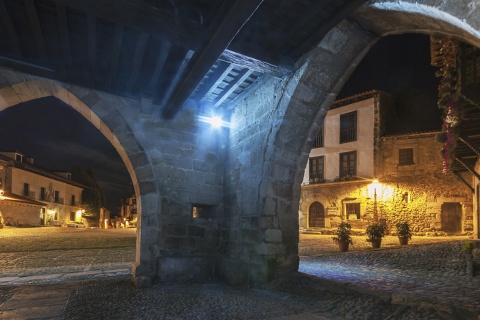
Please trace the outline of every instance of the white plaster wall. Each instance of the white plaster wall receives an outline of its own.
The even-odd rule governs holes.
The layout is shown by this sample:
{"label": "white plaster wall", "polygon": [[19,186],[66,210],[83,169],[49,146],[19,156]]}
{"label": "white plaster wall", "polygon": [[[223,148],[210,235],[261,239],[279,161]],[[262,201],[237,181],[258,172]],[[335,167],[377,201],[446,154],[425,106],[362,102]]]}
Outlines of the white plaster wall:
{"label": "white plaster wall", "polygon": [[59,181],[42,176],[23,170],[16,168],[12,168],[12,193],[19,195],[23,195],[23,183],[29,183],[30,190],[35,192],[35,200],[40,201],[40,188],[43,187],[48,191],[50,183],[51,183],[54,191],[59,191],[59,197],[64,199],[65,205],[70,205],[71,197],[73,195],[75,195],[75,200],[80,201],[81,199],[82,189],[78,187]]}
{"label": "white plaster wall", "polygon": [[[324,147],[320,148],[315,148],[311,150],[309,157],[325,156],[324,162],[325,180],[333,180],[339,176],[339,154],[344,152],[357,151],[357,176],[372,179],[374,174],[373,158],[374,154],[374,114],[375,98],[370,98],[365,100],[356,102],[336,109],[332,109],[328,111],[324,121]],[[340,115],[357,110],[357,141],[339,144],[340,135]],[[303,182],[306,184],[309,180],[309,161],[307,164]]]}

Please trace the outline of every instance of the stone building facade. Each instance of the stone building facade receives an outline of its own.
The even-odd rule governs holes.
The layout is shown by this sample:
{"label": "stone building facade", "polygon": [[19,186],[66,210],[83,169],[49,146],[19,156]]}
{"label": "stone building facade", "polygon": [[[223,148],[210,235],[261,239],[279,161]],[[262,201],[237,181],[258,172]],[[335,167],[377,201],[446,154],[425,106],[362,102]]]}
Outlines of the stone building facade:
{"label": "stone building facade", "polygon": [[[310,161],[323,157],[323,161],[325,176],[321,183],[316,183],[309,178],[312,173],[318,172],[317,165],[307,167],[301,193],[299,212],[299,229],[322,231],[335,228],[341,221],[347,221],[355,229],[362,232],[372,221],[384,221],[390,232],[395,232],[394,225],[398,222],[408,222],[416,235],[471,234],[474,230],[473,194],[467,186],[452,175],[446,176],[442,173],[443,160],[439,152],[443,145],[435,140],[437,132],[408,134],[392,136],[381,136],[381,130],[373,130],[376,134],[370,134],[370,146],[360,145],[361,149],[372,150],[371,159],[358,158],[351,162],[355,173],[365,172],[369,174],[355,174],[351,176],[342,176],[341,170],[338,166],[334,168],[337,172],[337,176],[328,172],[327,166],[329,157],[338,162],[336,155],[338,148],[343,152],[357,152],[359,145],[341,146],[337,147],[331,144],[332,138],[326,135],[338,136],[340,127],[336,126],[334,130],[326,128],[331,122],[330,117],[352,112],[356,107],[371,109],[375,118],[381,117],[381,105],[375,103],[368,94],[359,96],[364,98],[363,103],[354,102],[329,111],[325,118],[325,147],[312,149]],[[372,132],[371,125],[377,126],[382,119],[376,119],[372,122],[358,122],[357,135],[361,136]],[[362,161],[368,161],[371,170],[358,171]]]}
{"label": "stone building facade", "polygon": [[66,172],[52,172],[34,164],[33,158],[25,157],[21,152],[0,152],[0,178],[1,188],[4,192],[0,207],[6,225],[19,226],[64,225],[71,221],[83,221],[81,203],[83,186],[71,180],[70,174]]}

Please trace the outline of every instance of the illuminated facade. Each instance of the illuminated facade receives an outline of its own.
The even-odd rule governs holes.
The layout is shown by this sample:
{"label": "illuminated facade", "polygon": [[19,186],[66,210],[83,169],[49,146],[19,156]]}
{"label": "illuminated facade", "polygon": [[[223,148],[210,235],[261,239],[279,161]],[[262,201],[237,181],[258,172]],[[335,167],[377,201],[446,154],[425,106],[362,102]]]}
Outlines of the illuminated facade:
{"label": "illuminated facade", "polygon": [[137,218],[137,207],[135,194],[130,197],[126,198],[122,198],[121,203],[121,208],[120,212],[122,221],[129,221],[135,224],[136,224]]}
{"label": "illuminated facade", "polygon": [[81,203],[83,186],[71,180],[70,172],[51,172],[34,164],[33,158],[27,157],[18,152],[0,152],[0,185],[5,194],[0,202],[0,210],[5,221],[5,225],[20,226],[28,226],[49,225],[64,226],[71,221],[83,221]]}
{"label": "illuminated facade", "polygon": [[[401,221],[407,221],[417,235],[459,234],[473,233],[474,227],[471,190],[460,180],[442,173],[442,158],[439,152],[443,145],[435,140],[436,132],[410,134],[391,136],[384,136],[384,127],[389,124],[390,104],[383,110],[382,102],[384,93],[374,91],[336,102],[333,109],[327,113],[322,130],[318,136],[314,147],[311,151],[302,186],[299,213],[299,229],[320,231],[335,228],[341,221],[347,221],[355,229],[364,230],[371,221],[384,221],[391,232],[395,229],[391,227]],[[351,140],[345,142],[342,134]],[[356,119],[351,120],[352,114],[356,114]]]}

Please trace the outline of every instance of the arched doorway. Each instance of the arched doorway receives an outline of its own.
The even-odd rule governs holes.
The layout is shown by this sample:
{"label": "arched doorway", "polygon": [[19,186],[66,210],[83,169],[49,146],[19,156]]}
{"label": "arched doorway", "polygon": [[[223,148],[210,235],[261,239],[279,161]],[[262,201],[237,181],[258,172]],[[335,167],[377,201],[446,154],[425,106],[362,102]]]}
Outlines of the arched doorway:
{"label": "arched doorway", "polygon": [[325,228],[325,217],[324,206],[319,202],[316,202],[312,203],[309,209],[309,227]]}
{"label": "arched doorway", "polygon": [[452,233],[460,233],[462,230],[462,224],[461,226],[462,218],[462,205],[459,203],[444,203],[441,207],[441,224],[443,232]]}

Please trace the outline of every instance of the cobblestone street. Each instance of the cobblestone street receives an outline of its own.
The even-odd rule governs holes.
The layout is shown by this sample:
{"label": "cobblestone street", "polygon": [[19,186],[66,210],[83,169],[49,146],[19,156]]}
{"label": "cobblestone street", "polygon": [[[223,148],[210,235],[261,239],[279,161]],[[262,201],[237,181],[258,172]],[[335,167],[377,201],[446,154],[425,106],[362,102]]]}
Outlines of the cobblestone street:
{"label": "cobblestone street", "polygon": [[[427,319],[477,319],[480,309],[480,278],[466,276],[462,253],[463,243],[468,237],[414,237],[408,246],[399,247],[397,237],[386,236],[380,249],[372,249],[364,236],[355,236],[350,252],[340,253],[329,235],[301,234],[299,247],[300,261],[300,273],[285,278],[281,277],[267,286],[267,290],[229,288],[222,284],[156,285],[149,289],[140,289],[133,286],[130,277],[130,267],[135,258],[135,229],[108,230],[61,228],[6,229],[0,230],[2,247],[0,251],[0,319],[40,319],[46,314],[53,319],[221,319]],[[44,303],[49,291],[55,298],[49,308],[34,303]],[[126,296],[130,296],[128,307],[121,301]],[[12,251],[15,246],[21,247],[22,251]]]}

